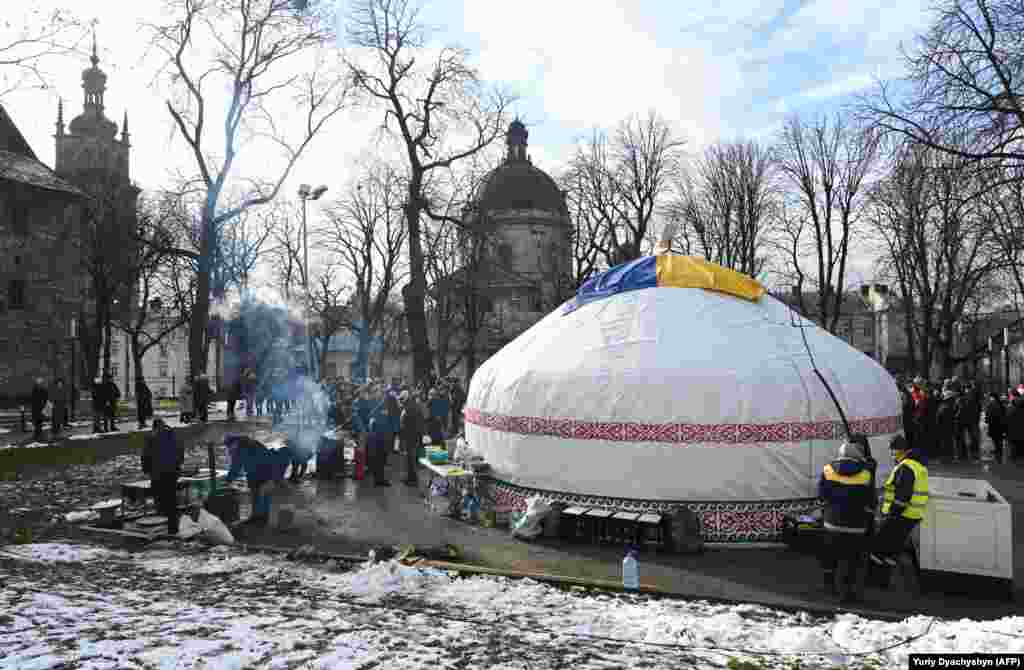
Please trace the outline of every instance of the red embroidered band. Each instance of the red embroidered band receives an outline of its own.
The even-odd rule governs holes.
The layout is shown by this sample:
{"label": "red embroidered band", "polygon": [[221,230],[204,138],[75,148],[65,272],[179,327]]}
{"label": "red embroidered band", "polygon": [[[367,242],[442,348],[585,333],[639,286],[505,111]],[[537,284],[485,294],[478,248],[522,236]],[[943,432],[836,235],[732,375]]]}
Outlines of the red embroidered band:
{"label": "red embroidered band", "polygon": [[[730,444],[796,442],[815,439],[839,439],[843,433],[842,421],[797,422],[762,424],[707,424],[602,422],[555,418],[504,416],[468,408],[464,410],[465,422],[482,427],[505,432],[530,435],[541,435],[573,439],[625,442],[702,443]],[[850,420],[851,431],[869,436],[888,435],[901,431],[901,416]]]}

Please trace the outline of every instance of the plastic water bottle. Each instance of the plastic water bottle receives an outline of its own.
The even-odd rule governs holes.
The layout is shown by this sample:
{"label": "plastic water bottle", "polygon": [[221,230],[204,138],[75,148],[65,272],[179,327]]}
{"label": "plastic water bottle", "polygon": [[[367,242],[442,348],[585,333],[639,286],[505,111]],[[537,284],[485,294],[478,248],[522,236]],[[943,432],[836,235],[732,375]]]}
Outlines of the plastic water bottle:
{"label": "plastic water bottle", "polygon": [[639,565],[635,549],[630,548],[627,552],[622,564],[623,586],[625,590],[635,591],[639,589]]}

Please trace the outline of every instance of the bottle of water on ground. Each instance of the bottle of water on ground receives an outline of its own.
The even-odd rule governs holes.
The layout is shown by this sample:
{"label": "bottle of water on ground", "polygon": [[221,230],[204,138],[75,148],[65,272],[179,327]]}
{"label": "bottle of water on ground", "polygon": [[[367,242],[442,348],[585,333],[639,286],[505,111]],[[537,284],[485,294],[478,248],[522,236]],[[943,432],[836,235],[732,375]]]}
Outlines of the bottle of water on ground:
{"label": "bottle of water on ground", "polygon": [[624,589],[631,591],[635,591],[639,589],[639,565],[635,549],[631,548],[627,552],[622,564],[623,584]]}

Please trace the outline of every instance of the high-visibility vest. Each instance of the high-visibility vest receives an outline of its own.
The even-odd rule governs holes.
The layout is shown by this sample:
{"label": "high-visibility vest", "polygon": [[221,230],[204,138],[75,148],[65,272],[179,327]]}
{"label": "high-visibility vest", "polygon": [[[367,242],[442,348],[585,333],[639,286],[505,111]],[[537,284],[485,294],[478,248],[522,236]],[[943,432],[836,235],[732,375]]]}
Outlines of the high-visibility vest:
{"label": "high-visibility vest", "polygon": [[895,497],[895,482],[897,470],[901,467],[909,467],[914,475],[914,483],[912,496],[908,504],[904,509],[901,516],[908,519],[917,520],[923,519],[929,496],[928,477],[927,468],[915,460],[907,458],[900,462],[891,472],[885,483],[882,510],[882,514],[888,514]]}

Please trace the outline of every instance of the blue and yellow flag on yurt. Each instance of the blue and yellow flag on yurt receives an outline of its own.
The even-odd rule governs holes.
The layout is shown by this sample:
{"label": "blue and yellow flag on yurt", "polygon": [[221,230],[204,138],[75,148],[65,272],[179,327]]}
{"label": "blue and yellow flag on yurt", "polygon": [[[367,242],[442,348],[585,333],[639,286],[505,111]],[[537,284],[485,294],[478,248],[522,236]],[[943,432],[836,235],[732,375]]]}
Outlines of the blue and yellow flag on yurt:
{"label": "blue and yellow flag on yurt", "polygon": [[612,268],[584,283],[563,309],[563,314],[568,314],[583,305],[621,293],[646,288],[697,288],[728,294],[756,303],[767,292],[760,283],[748,276],[698,257],[668,254],[659,254],[641,258]]}

